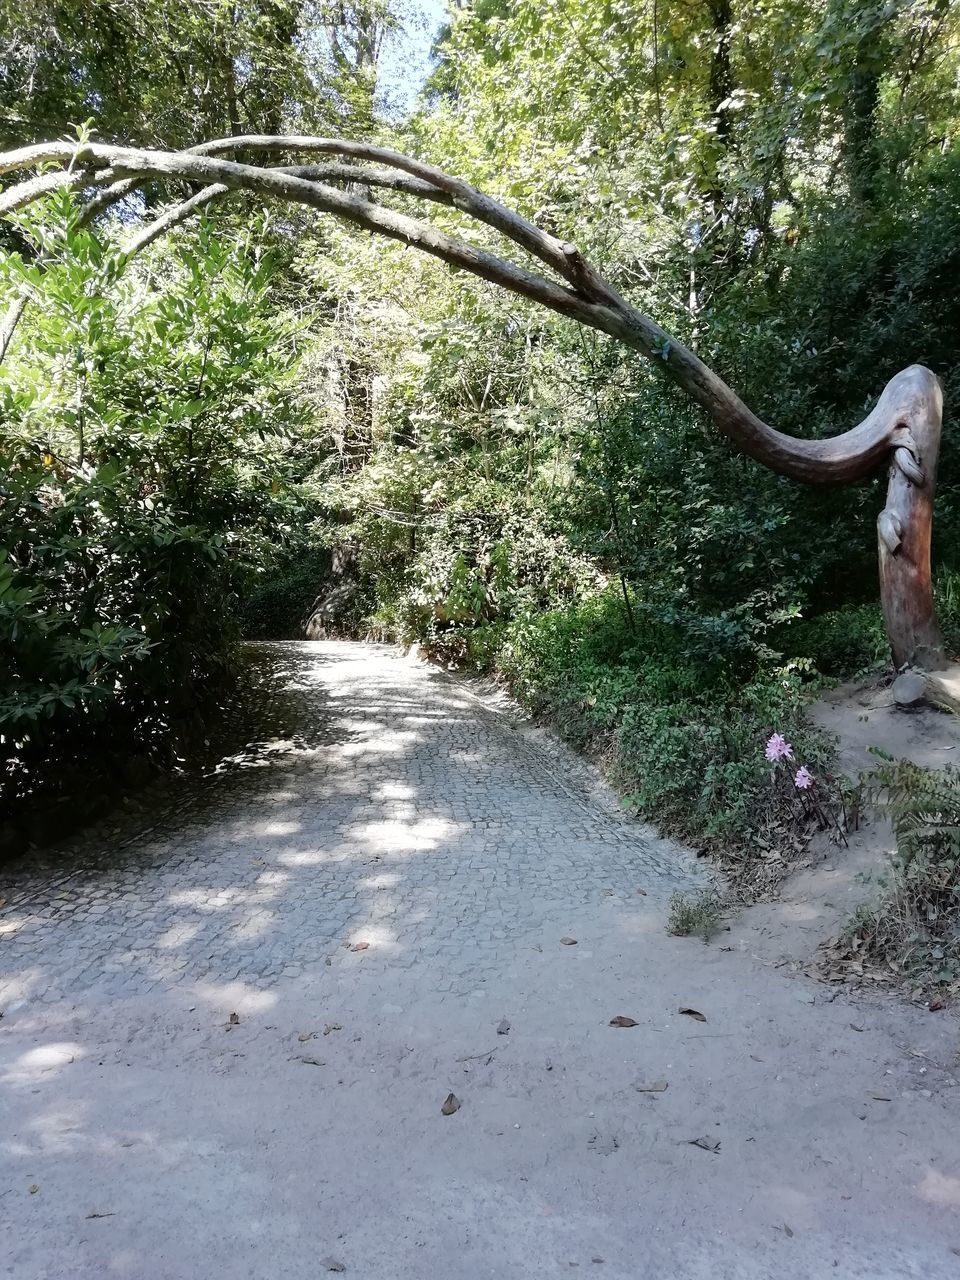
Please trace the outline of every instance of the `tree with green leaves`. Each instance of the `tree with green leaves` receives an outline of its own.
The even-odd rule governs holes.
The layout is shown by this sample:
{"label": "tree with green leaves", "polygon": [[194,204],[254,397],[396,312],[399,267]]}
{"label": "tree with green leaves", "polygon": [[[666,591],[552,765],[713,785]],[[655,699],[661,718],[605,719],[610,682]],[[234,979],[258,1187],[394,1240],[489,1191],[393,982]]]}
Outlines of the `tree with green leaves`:
{"label": "tree with green leaves", "polygon": [[[891,380],[870,415],[843,435],[827,440],[795,439],[762,421],[696,353],[631,305],[583,257],[578,249],[434,166],[390,150],[358,142],[314,138],[248,136],[214,141],[182,153],[117,148],[98,144],[38,144],[0,156],[0,172],[22,171],[57,162],[67,165],[7,189],[0,209],[24,208],[52,188],[96,188],[111,195],[159,177],[204,184],[211,200],[236,189],[306,205],[418,249],[606,334],[637,351],[665,372],[741,451],[775,472],[812,484],[837,485],[859,479],[886,463],[891,467],[887,501],[878,521],[882,597],[889,639],[897,667],[912,664],[935,670],[945,665],[943,645],[934,612],[930,560],[930,543],[942,405],[939,383],[929,370],[913,366]],[[514,243],[548,270],[543,275],[449,234],[439,228],[331,185],[337,181],[412,195],[460,210]],[[242,148],[245,152],[333,154],[348,172],[264,168],[218,158]]]}

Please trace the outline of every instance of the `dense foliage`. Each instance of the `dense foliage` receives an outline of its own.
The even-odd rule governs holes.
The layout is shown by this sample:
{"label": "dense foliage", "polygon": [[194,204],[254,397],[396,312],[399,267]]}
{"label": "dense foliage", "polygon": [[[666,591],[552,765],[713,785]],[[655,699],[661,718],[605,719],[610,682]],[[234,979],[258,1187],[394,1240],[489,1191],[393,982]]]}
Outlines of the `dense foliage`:
{"label": "dense foliage", "polygon": [[97,760],[102,773],[130,755],[160,760],[205,732],[204,722],[228,686],[237,634],[232,596],[243,572],[284,536],[291,498],[274,477],[291,478],[290,435],[302,425],[289,376],[293,360],[291,326],[266,308],[275,266],[263,248],[264,225],[222,240],[207,223],[167,247],[162,257],[121,274],[122,253],[99,234],[79,227],[76,207],[62,198],[40,223],[22,223],[23,235],[44,256],[45,271],[13,254],[3,264],[8,281],[42,289],[42,306],[30,312],[0,387],[0,701],[5,800],[28,796],[39,772],[69,791]]}
{"label": "dense foliage", "polygon": [[[677,392],[615,344],[396,247],[286,209],[275,217],[262,256],[248,216],[222,213],[120,271],[125,212],[85,232],[69,206],[53,204],[42,225],[8,226],[3,281],[40,297],[4,368],[2,439],[8,476],[1,512],[4,746],[24,779],[53,736],[79,756],[96,725],[124,724],[133,741],[169,745],[175,721],[229,669],[233,618],[255,635],[290,635],[328,587],[331,548],[354,580],[339,624],[354,632],[422,642],[437,658],[497,674],[580,743],[604,750],[636,808],[699,840],[731,843],[764,824],[773,800],[761,745],[774,728],[788,733],[814,769],[826,767],[825,749],[803,724],[804,693],[819,674],[848,674],[883,659],[873,532],[882,481],[821,493],[777,477],[736,454]],[[385,35],[410,17],[402,5],[285,3],[161,5],[157,22],[127,4],[30,3],[17,25],[0,2],[0,121],[10,144],[87,119],[108,138],[185,145],[205,134],[328,127],[383,138],[457,172],[582,249],[622,291],[702,353],[767,420],[799,436],[840,431],[861,417],[888,377],[916,359],[945,379],[948,410],[935,538],[941,588],[956,641],[960,514],[953,408],[960,400],[960,194],[957,12],[944,0],[822,0],[651,6],[630,0],[486,0],[451,7],[422,100],[408,121],[388,123],[378,65]],[[456,211],[439,210],[440,224],[462,227]]]}

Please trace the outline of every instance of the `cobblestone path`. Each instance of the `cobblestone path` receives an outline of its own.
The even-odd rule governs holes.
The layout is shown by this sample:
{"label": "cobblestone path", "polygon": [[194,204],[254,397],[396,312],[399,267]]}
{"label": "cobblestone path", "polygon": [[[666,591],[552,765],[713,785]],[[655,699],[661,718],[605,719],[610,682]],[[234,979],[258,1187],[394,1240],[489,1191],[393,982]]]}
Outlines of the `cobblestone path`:
{"label": "cobblestone path", "polygon": [[[229,776],[197,807],[171,814],[139,839],[26,863],[3,876],[0,918],[0,1222],[5,1225],[0,1274],[22,1280],[124,1276],[136,1280],[311,1277],[345,1269],[363,1280],[519,1280],[575,1274],[672,1277],[947,1276],[960,1267],[942,1211],[960,1208],[960,1167],[924,1135],[956,1093],[934,1096],[894,1044],[904,1028],[881,1015],[852,1035],[850,1013],[739,951],[666,937],[663,922],[669,893],[706,882],[697,859],[624,818],[586,769],[457,680],[384,646],[321,643],[278,647],[306,729]],[[705,1011],[708,1026],[677,1013],[686,1005]],[[463,1104],[451,1116],[440,1111],[449,1092]],[[663,1077],[667,1092],[636,1087]],[[864,1100],[886,1087],[893,1101]],[[610,1028],[625,1013],[637,1027]]]}
{"label": "cobblestone path", "polygon": [[340,958],[344,943],[368,941],[365,969],[435,963],[434,988],[465,995],[476,989],[522,931],[536,929],[559,905],[598,901],[611,892],[632,894],[641,883],[659,896],[703,878],[676,847],[653,839],[565,780],[563,764],[510,729],[510,721],[435,668],[410,661],[388,646],[284,645],[290,685],[301,693],[309,746],[284,756],[282,767],[242,774],[201,827],[192,823],[149,839],[129,855],[85,849],[85,869],[39,881],[33,871],[7,885],[6,898],[17,911],[17,928],[5,938],[5,969],[18,971],[24,995],[48,1003],[95,987],[116,998],[179,983],[244,981],[261,991]]}

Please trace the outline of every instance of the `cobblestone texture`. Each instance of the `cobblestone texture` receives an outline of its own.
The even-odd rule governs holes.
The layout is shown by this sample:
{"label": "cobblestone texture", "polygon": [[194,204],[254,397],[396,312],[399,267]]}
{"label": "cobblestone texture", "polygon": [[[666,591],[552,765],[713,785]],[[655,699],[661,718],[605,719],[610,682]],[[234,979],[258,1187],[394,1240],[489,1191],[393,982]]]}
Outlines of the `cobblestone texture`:
{"label": "cobblestone texture", "polygon": [[56,863],[24,871],[6,884],[8,907],[1,922],[6,988],[0,995],[53,1001],[100,986],[113,997],[176,983],[243,981],[262,989],[338,959],[345,944],[367,941],[366,967],[443,961],[442,989],[468,990],[512,941],[537,928],[559,903],[586,903],[644,888],[655,897],[702,880],[702,873],[683,853],[616,813],[586,786],[573,790],[559,759],[516,730],[509,715],[491,708],[459,682],[386,646],[306,643],[281,647],[290,687],[301,697],[308,745],[254,759],[268,767],[239,772],[197,818],[114,852],[86,846],[83,869],[58,874]]}

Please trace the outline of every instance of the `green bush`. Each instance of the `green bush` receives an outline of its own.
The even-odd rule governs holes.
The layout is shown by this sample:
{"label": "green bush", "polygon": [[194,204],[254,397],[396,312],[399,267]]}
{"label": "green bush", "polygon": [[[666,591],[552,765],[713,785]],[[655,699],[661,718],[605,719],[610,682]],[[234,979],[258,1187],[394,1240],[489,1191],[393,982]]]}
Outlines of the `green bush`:
{"label": "green bush", "polygon": [[249,639],[294,639],[303,637],[303,624],[329,576],[331,556],[327,547],[303,547],[290,551],[278,560],[257,566],[257,571],[240,590],[239,616],[243,635]]}
{"label": "green bush", "polygon": [[273,267],[245,238],[224,242],[207,224],[180,240],[157,271],[126,270],[116,244],[79,224],[76,206],[65,196],[21,227],[45,265],[13,253],[0,256],[0,284],[26,290],[34,299],[0,373],[0,802],[14,807],[40,790],[92,789],[95,776],[108,784],[119,759],[129,754],[168,764],[207,733],[207,722],[234,690],[238,634],[233,611],[234,584],[284,507],[272,438],[295,419],[282,326],[271,322],[264,305]]}

